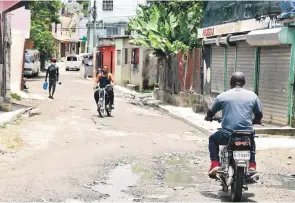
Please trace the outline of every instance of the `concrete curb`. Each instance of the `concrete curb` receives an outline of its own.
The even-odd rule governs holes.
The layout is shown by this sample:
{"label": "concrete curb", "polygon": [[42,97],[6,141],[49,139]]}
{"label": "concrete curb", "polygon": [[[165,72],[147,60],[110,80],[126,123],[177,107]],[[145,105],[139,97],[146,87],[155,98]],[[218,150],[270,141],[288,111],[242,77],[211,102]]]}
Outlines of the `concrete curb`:
{"label": "concrete curb", "polygon": [[[194,124],[194,123],[180,116],[173,113],[166,109],[161,107],[161,105],[154,103],[152,103],[144,102],[143,105],[151,107],[161,111],[165,113],[167,113],[172,117],[176,119],[180,120],[185,123],[195,128],[203,133],[207,135],[211,135],[212,133],[212,132]],[[115,90],[125,93],[129,94],[135,97],[141,97],[143,96],[139,93],[135,91],[133,91],[121,86],[115,86]],[[161,101],[155,99],[154,101],[161,103],[165,103]]]}
{"label": "concrete curb", "polygon": [[[162,107],[157,103],[161,103],[165,104],[166,103],[158,100],[153,100],[156,102],[143,102],[143,105],[148,106],[169,114],[172,117],[186,123],[187,124],[197,129],[203,133],[207,135],[211,135],[215,130],[210,130],[200,127],[202,126],[197,125],[189,120],[166,109]],[[295,129],[293,128],[255,128],[255,131],[257,135],[276,135],[291,136],[295,136]],[[135,91],[130,90],[124,87],[119,86],[115,86],[116,88],[115,89],[121,92],[129,94],[133,96],[134,98],[138,97],[139,98],[143,97],[141,94]]]}
{"label": "concrete curb", "polygon": [[[11,112],[4,113],[4,115],[7,114],[12,114],[10,115],[6,118],[2,119],[0,119],[0,127],[1,127],[6,124],[7,124],[13,120],[16,119],[22,115],[26,112],[34,108],[32,107],[27,107],[29,108],[24,108]],[[0,116],[1,118],[1,114]],[[3,117],[3,114],[2,115]]]}
{"label": "concrete curb", "polygon": [[178,115],[173,113],[157,104],[144,104],[150,106],[157,109],[161,111],[170,114],[168,115],[187,124],[190,125],[190,126],[195,128],[205,134],[209,136],[213,133],[212,132],[199,126],[188,120]]}

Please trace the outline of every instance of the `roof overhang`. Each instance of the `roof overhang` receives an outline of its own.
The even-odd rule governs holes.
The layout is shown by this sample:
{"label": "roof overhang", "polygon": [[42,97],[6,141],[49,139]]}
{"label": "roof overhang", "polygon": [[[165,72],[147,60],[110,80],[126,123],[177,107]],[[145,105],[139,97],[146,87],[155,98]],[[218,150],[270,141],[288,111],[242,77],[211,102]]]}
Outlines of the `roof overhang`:
{"label": "roof overhang", "polygon": [[252,32],[248,33],[246,41],[251,46],[258,46],[256,47],[263,46],[274,46],[278,45],[287,44],[286,42],[287,41],[282,38],[285,33],[284,32],[284,28],[271,28],[273,29],[269,29],[250,31]]}
{"label": "roof overhang", "polygon": [[28,5],[29,1],[20,0],[22,1],[20,1],[16,0],[13,0],[9,1],[4,1],[0,2],[2,3],[2,10],[0,12],[3,12],[1,13],[5,14],[17,9]]}
{"label": "roof overhang", "polygon": [[295,28],[285,27],[280,27],[282,28],[277,28],[258,30],[252,31],[246,34],[233,36],[230,34],[224,37],[225,36],[219,36],[215,38],[204,39],[203,42],[206,45],[211,44],[215,44],[218,46],[222,46],[226,45],[227,46],[233,44],[238,41],[245,41],[251,46],[261,47],[266,46],[276,46],[281,45],[292,44],[294,40],[293,37],[294,39]]}

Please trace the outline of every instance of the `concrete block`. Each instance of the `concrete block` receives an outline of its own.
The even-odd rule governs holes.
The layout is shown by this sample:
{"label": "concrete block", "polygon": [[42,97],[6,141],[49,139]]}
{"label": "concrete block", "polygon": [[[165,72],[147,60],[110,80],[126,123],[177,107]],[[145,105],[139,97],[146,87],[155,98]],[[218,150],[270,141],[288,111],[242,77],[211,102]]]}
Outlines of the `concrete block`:
{"label": "concrete block", "polygon": [[139,85],[127,84],[126,87],[131,90],[136,91],[140,90],[139,89]]}
{"label": "concrete block", "polygon": [[11,111],[12,105],[9,103],[0,103],[0,111],[9,112]]}
{"label": "concrete block", "polygon": [[204,112],[204,105],[196,104],[192,106],[192,108],[193,112],[197,113],[201,113]]}
{"label": "concrete block", "polygon": [[180,105],[178,106],[183,107],[189,107],[190,106],[190,102],[188,97],[183,97],[181,98],[180,99]]}

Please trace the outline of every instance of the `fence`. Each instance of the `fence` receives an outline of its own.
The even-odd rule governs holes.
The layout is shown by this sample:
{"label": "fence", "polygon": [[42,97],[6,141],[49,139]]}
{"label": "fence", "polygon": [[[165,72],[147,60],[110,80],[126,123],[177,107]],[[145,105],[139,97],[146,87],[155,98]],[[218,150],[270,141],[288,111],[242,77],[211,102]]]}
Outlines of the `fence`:
{"label": "fence", "polygon": [[158,64],[159,70],[158,72],[159,76],[159,87],[163,90],[172,94],[178,94],[181,92],[191,92],[195,93],[200,94],[202,89],[201,76],[202,52],[201,48],[191,50],[188,54],[188,57],[186,58],[183,53],[180,53],[175,56],[172,56],[170,60],[161,59]]}

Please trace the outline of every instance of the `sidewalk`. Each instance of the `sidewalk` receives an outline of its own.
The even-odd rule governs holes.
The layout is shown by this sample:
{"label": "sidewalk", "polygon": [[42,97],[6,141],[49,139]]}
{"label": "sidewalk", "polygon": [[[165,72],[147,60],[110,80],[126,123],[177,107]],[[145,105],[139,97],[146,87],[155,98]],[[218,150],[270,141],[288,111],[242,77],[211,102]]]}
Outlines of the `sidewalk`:
{"label": "sidewalk", "polygon": [[[211,122],[204,121],[205,113],[197,113],[193,112],[191,107],[179,107],[173,106],[157,100],[153,99],[152,94],[142,94],[135,91],[132,91],[124,87],[119,86],[115,86],[115,90],[117,90],[126,94],[130,94],[133,98],[141,102],[145,105],[155,107],[168,113],[172,116],[185,122],[197,128],[201,131],[206,134],[211,134],[221,127],[221,124],[215,121]],[[276,135],[295,136],[295,128],[287,127],[289,126],[284,127],[280,127],[272,125],[266,124],[263,126],[254,126],[256,134],[261,134]]]}

